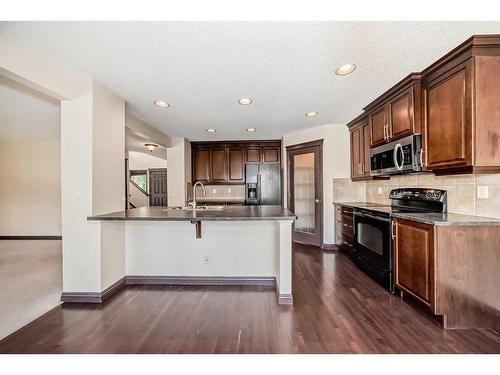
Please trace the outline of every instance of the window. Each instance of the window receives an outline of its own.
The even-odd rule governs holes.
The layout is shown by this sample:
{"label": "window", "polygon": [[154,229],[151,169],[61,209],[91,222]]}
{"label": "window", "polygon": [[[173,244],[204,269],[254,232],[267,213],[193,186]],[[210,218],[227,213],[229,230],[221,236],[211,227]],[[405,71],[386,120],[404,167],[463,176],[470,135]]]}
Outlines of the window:
{"label": "window", "polygon": [[143,190],[143,191],[147,193],[148,191],[147,175],[147,171],[145,170],[130,170],[130,179]]}

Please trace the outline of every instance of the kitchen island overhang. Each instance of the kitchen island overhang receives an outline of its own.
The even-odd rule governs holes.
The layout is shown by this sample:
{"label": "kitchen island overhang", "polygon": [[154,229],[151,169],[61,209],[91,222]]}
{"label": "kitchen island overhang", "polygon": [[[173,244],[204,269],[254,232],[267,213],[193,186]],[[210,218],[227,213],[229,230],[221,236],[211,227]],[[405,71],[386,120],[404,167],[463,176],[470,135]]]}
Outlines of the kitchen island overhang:
{"label": "kitchen island overhang", "polygon": [[101,290],[87,292],[64,287],[62,300],[66,302],[100,302],[126,284],[207,285],[258,285],[276,288],[279,304],[289,305],[293,303],[292,290],[292,225],[297,216],[281,206],[242,206],[208,211],[171,210],[165,207],[146,207],[89,217],[88,221],[94,221],[100,226],[101,238],[99,272],[92,273],[100,276]]}

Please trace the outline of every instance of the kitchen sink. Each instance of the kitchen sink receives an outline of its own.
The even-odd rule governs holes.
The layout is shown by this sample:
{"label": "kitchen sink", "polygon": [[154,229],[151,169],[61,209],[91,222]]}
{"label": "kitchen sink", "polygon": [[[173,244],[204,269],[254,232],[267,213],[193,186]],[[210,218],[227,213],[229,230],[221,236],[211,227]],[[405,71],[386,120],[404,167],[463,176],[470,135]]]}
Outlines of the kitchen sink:
{"label": "kitchen sink", "polygon": [[197,206],[195,209],[191,206],[187,206],[183,207],[179,206],[172,206],[174,207],[169,207],[163,210],[166,211],[177,211],[175,210],[182,211],[220,211],[225,209],[227,207],[223,206]]}

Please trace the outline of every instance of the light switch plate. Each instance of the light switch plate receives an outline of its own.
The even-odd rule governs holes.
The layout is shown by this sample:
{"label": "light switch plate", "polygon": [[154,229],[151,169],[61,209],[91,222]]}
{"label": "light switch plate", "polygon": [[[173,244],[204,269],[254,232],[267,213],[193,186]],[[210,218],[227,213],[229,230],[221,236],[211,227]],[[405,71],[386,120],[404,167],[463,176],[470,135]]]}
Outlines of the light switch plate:
{"label": "light switch plate", "polygon": [[378,187],[377,190],[378,195],[382,195],[382,187]]}
{"label": "light switch plate", "polygon": [[486,185],[484,186],[478,186],[477,189],[477,198],[480,199],[488,199],[489,194],[488,190],[488,186]]}

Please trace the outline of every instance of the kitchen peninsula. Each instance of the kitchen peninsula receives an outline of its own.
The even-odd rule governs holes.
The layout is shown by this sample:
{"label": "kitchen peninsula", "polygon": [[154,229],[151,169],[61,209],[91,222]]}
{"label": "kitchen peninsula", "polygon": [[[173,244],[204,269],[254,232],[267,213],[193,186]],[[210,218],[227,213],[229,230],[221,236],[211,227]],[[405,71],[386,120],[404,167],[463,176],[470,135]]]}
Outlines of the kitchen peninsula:
{"label": "kitchen peninsula", "polygon": [[[118,263],[123,265],[112,271],[114,277],[107,276],[107,285],[102,288],[102,293],[63,292],[63,302],[83,301],[90,302],[101,302],[114,292],[127,284],[251,285],[276,286],[279,304],[292,304],[292,252],[291,229],[296,215],[280,206],[236,206],[193,210],[171,207],[147,207],[88,217],[88,221],[94,221],[100,228],[104,253],[101,257],[101,270],[115,268]],[[110,240],[112,232],[117,233],[118,240]]]}

